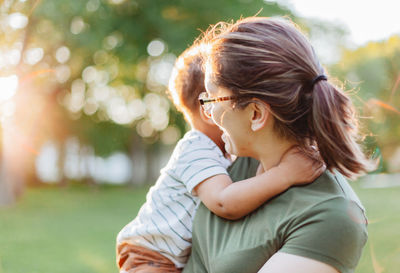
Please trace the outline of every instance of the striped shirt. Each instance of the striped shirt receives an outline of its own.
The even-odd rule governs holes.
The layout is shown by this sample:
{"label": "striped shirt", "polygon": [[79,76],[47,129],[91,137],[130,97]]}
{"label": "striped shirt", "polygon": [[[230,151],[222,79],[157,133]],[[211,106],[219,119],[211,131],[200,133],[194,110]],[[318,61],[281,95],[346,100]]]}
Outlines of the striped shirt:
{"label": "striped shirt", "polygon": [[198,197],[192,195],[193,189],[202,181],[218,174],[228,174],[226,170],[230,163],[224,156],[216,144],[204,134],[196,130],[190,130],[177,144],[167,165],[161,170],[161,174],[154,186],[151,187],[146,197],[146,202],[141,208],[136,218],[124,227],[117,236],[117,245],[125,242],[146,247],[162,254],[175,263],[177,267],[184,267],[190,254],[192,235],[192,224],[195,212],[200,201]]}

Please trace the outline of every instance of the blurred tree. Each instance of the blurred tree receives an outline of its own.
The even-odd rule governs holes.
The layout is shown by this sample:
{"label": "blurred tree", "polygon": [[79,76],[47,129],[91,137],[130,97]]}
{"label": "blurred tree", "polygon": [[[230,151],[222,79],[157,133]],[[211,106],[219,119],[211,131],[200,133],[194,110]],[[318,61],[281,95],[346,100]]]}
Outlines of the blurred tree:
{"label": "blurred tree", "polygon": [[[342,80],[346,80],[346,88],[355,90],[354,102],[361,111],[361,116],[364,118],[363,123],[364,131],[370,136],[365,140],[370,150],[378,153],[382,152],[383,158],[390,159],[397,151],[400,152],[400,85],[400,36],[394,36],[385,41],[377,42],[371,42],[364,46],[354,50],[345,50],[341,61],[333,67],[333,73],[339,76]],[[382,168],[391,171],[400,171],[400,166],[391,164],[388,159]]]}
{"label": "blurred tree", "polygon": [[[146,155],[148,164],[152,164],[152,155],[162,144],[174,144],[186,129],[184,119],[171,105],[164,93],[173,64],[177,55],[193,42],[200,33],[199,29],[206,29],[210,23],[258,14],[265,16],[290,14],[290,11],[273,3],[260,0],[223,0],[219,1],[171,0],[89,0],[85,1],[43,0],[30,1],[4,0],[0,5],[0,76],[18,75],[19,81],[17,93],[11,100],[13,112],[3,124],[3,136],[2,177],[0,185],[13,196],[21,192],[28,173],[33,176],[34,160],[43,142],[49,139],[57,140],[64,147],[63,143],[68,136],[75,135],[84,143],[93,145],[96,155],[106,156],[117,150],[135,152],[141,149]],[[62,171],[63,157],[59,163]],[[4,196],[3,200],[14,200]],[[61,148],[61,155],[66,153]]]}
{"label": "blurred tree", "polygon": [[[236,0],[214,1],[132,1],[114,0],[104,1],[94,0],[74,2],[60,1],[41,1],[32,16],[35,26],[31,26],[34,31],[34,35],[48,57],[47,64],[60,72],[61,84],[59,99],[78,120],[83,115],[91,116],[95,131],[99,123],[108,121],[127,126],[139,126],[138,134],[146,138],[154,138],[153,142],[158,140],[159,132],[164,130],[168,124],[169,102],[163,98],[164,92],[175,57],[189,45],[199,33],[199,29],[206,29],[210,23],[255,14],[263,7],[262,15],[289,13],[275,4],[266,5],[263,1]],[[64,51],[68,53],[68,68],[57,64],[57,52],[61,59]],[[182,122],[176,122],[181,132],[185,130]],[[96,146],[96,152],[103,148]]]}

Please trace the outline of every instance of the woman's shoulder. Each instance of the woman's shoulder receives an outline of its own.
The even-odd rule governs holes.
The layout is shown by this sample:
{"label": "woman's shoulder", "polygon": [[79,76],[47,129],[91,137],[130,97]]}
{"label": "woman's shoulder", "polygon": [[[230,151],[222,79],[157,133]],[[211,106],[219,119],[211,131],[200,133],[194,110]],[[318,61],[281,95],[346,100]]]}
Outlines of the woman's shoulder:
{"label": "woman's shoulder", "polygon": [[326,171],[318,178],[313,182],[309,184],[299,186],[295,186],[289,189],[286,193],[282,195],[282,198],[288,198],[298,200],[308,200],[309,205],[314,205],[320,203],[327,202],[334,199],[342,200],[344,202],[350,201],[356,203],[364,212],[364,208],[360,200],[357,195],[344,177],[340,173],[333,171],[334,172]]}
{"label": "woman's shoulder", "polygon": [[287,204],[286,215],[290,215],[281,219],[279,228],[286,232],[283,236],[286,243],[282,247],[281,251],[291,254],[303,256],[329,264],[343,272],[350,272],[355,268],[367,239],[367,220],[364,209],[360,203],[358,198],[345,179],[338,173],[325,172],[322,176],[312,183],[303,187],[293,188],[287,191],[287,195],[283,194],[282,197]]}
{"label": "woman's shoulder", "polygon": [[305,217],[316,214],[324,214],[324,217],[338,217],[342,214],[347,214],[350,210],[354,216],[361,219],[366,222],[365,210],[356,194],[343,176],[338,173],[325,172],[320,177],[310,184],[292,187],[272,200],[264,206],[267,214],[269,210],[280,211],[280,215],[285,215],[294,219]]}
{"label": "woman's shoulder", "polygon": [[284,229],[286,233],[282,236],[286,242],[280,250],[280,251],[313,259],[330,265],[343,272],[352,272],[356,266],[368,237],[367,226],[367,221],[364,213],[358,205],[349,199],[342,196],[337,196],[318,203],[313,206],[303,211],[295,217],[293,217],[287,221]]}

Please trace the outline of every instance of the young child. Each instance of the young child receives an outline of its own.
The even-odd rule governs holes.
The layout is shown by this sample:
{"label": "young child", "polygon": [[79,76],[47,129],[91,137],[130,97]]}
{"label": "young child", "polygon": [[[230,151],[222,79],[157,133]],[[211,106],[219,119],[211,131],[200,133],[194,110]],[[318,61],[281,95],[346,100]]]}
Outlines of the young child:
{"label": "young child", "polygon": [[[200,46],[192,46],[183,53],[177,60],[170,81],[169,91],[178,110],[182,112],[192,129],[177,144],[167,165],[161,170],[161,174],[156,183],[149,191],[146,198],[146,202],[141,208],[136,218],[124,227],[117,236],[117,263],[121,272],[180,272],[184,266],[190,254],[191,244],[192,221],[198,204],[201,200],[211,211],[221,217],[232,220],[240,218],[251,212],[274,196],[284,191],[293,185],[311,182],[321,174],[324,167],[315,161],[306,157],[294,149],[288,151],[279,165],[255,177],[234,183],[233,184],[226,170],[231,163],[225,156],[224,142],[220,139],[222,133],[214,123],[204,114],[198,100],[199,94],[205,91]],[[201,187],[207,187],[207,191],[201,190]],[[305,182],[304,177],[309,178]],[[286,170],[295,170],[290,172]]]}

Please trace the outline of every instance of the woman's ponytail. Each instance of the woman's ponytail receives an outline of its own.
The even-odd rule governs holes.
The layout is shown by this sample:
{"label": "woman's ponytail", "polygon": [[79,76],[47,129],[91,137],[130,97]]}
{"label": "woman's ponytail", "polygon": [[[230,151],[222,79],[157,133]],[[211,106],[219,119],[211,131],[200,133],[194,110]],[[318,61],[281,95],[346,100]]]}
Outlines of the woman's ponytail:
{"label": "woman's ponytail", "polygon": [[309,126],[311,133],[315,138],[321,156],[325,162],[329,170],[336,169],[347,177],[353,179],[364,173],[373,169],[374,165],[363,153],[360,146],[357,142],[358,130],[358,123],[355,117],[353,105],[349,97],[327,81],[317,81],[313,87],[313,94],[312,113],[309,118]]}

